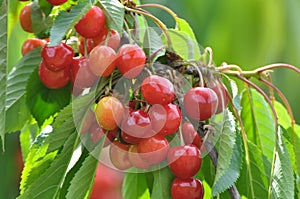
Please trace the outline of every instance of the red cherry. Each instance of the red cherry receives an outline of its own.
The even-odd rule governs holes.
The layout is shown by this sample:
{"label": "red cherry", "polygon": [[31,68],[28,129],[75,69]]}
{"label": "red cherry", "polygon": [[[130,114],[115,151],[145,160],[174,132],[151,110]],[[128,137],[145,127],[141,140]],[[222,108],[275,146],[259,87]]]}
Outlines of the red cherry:
{"label": "red cherry", "polygon": [[112,142],[113,142],[117,134],[117,129],[112,130],[108,131],[104,130],[106,129],[101,128],[99,124],[98,124],[97,121],[93,122],[90,129],[90,133],[91,139],[93,144],[97,143],[105,134],[106,136],[103,146],[104,147],[108,146]]}
{"label": "red cherry", "polygon": [[186,145],[184,146],[180,146],[171,148],[168,153],[168,158],[167,156],[169,167],[176,177],[184,179],[192,177],[197,174],[201,166],[202,160],[201,153],[199,149],[196,146],[192,145]]}
{"label": "red cherry", "polygon": [[150,164],[156,164],[161,162],[166,158],[169,148],[169,142],[164,137],[157,135],[154,136],[149,138],[146,138],[141,141],[137,144],[137,150],[141,157],[143,159]]}
{"label": "red cherry", "polygon": [[112,163],[117,169],[124,170],[129,168],[132,167],[131,163],[129,162],[128,155],[129,145],[126,145],[121,143],[117,141],[113,141],[110,146],[109,152],[110,158],[110,159]]}
{"label": "red cherry", "polygon": [[204,190],[202,182],[198,179],[192,178],[185,179],[175,178],[172,183],[171,187],[171,191],[172,199],[203,199],[204,194]]}
{"label": "red cherry", "polygon": [[56,46],[49,46],[46,44],[43,48],[41,54],[42,58],[44,63],[48,69],[54,71],[58,71],[70,66],[72,62],[74,54],[74,52],[72,48],[68,45],[64,43],[61,43]]}
{"label": "red cherry", "polygon": [[41,62],[39,68],[39,76],[42,83],[47,87],[51,89],[57,89],[62,88],[67,85],[70,79],[69,74],[69,69],[67,66],[65,69],[58,71],[52,71],[50,70],[45,66],[43,62]]}
{"label": "red cherry", "polygon": [[82,36],[86,38],[91,38],[95,37],[100,34],[103,29],[105,25],[105,16],[103,12],[100,8],[96,6],[92,6],[92,7],[79,21],[75,26],[76,31]]}
{"label": "red cherry", "polygon": [[182,125],[182,133],[183,139],[185,144],[193,144],[199,148],[200,150],[202,143],[201,139],[199,135],[192,124],[188,122],[187,122]]}
{"label": "red cherry", "polygon": [[144,160],[140,157],[140,155],[137,150],[137,145],[131,145],[129,148],[128,158],[132,165],[133,166],[140,169],[148,169],[150,167],[149,163]]}
{"label": "red cherry", "polygon": [[144,138],[149,137],[153,134],[152,132],[151,121],[149,115],[145,112],[141,110],[127,110],[124,115],[121,126],[122,132],[122,137],[124,141],[130,143],[135,144],[139,142],[141,138]]}
{"label": "red cherry", "polygon": [[[78,48],[80,53],[83,55],[85,55],[85,44],[87,48],[87,54],[89,54],[96,45],[94,43],[93,39],[89,38],[91,39],[87,39],[81,36],[78,37],[79,43]],[[87,41],[84,41],[85,40]]]}
{"label": "red cherry", "polygon": [[180,125],[182,116],[181,112],[178,106],[177,106],[173,104],[169,104],[164,106],[158,104],[154,104],[149,110],[149,114],[152,124],[152,128],[154,132],[160,134],[158,135],[164,136],[172,134],[177,131]]}
{"label": "red cherry", "polygon": [[89,66],[91,70],[95,75],[100,76],[104,76],[104,77],[108,76],[113,72],[116,67],[116,55],[115,51],[111,48],[107,46],[104,46],[98,45],[90,52],[89,59]]}
{"label": "red cherry", "polygon": [[32,25],[31,14],[31,9],[32,3],[28,3],[30,4],[25,5],[22,9],[20,13],[19,18],[20,24],[23,30],[30,33],[33,33]]}
{"label": "red cherry", "polygon": [[119,70],[123,75],[124,77],[129,78],[134,78],[138,76],[143,69],[146,61],[146,56],[144,52],[139,46],[131,44],[125,44],[119,48],[117,56],[118,57],[117,62],[117,66]]}
{"label": "red cherry", "polygon": [[218,104],[216,112],[216,114],[223,112],[224,108],[225,110],[228,104],[228,95],[227,90],[224,84],[217,81],[218,82],[215,82],[212,88],[217,95],[218,99]]}
{"label": "red cherry", "polygon": [[[120,36],[118,32],[114,30],[111,30],[110,33],[108,40],[107,45],[108,46],[115,50],[116,50],[120,43]],[[94,43],[95,47],[97,45],[105,45],[105,41],[106,41],[108,35],[108,31],[106,27],[104,27],[104,28],[98,36],[92,39]]]}
{"label": "red cherry", "polygon": [[66,0],[47,0],[49,3],[55,6],[61,5],[62,4],[68,1]]}
{"label": "red cherry", "polygon": [[157,104],[166,105],[170,103],[174,100],[174,89],[173,85],[168,79],[155,75],[151,75],[148,77],[142,82],[141,89],[142,94],[146,101],[151,104]]}
{"label": "red cherry", "polygon": [[87,57],[81,56],[83,57],[74,57],[71,64],[70,71],[71,79],[72,83],[76,85],[77,88],[87,88],[93,86],[97,79],[97,76],[96,76],[90,71],[89,66],[89,61]]}
{"label": "red cherry", "polygon": [[192,88],[187,91],[184,97],[184,108],[188,115],[191,119],[203,121],[209,119],[216,111],[217,110],[218,98],[216,94],[213,90],[209,88],[199,87],[194,87],[196,88]]}
{"label": "red cherry", "polygon": [[28,39],[23,43],[22,48],[22,54],[23,56],[32,50],[39,47],[42,47],[48,43],[44,40],[43,40],[36,38],[30,38],[32,39]]}

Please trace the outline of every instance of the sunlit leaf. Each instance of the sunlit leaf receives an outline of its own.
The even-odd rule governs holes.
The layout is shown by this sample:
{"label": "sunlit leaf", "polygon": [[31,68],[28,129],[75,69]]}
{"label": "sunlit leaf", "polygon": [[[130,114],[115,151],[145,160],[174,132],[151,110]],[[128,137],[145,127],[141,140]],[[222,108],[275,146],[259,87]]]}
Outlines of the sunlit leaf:
{"label": "sunlit leaf", "polygon": [[288,129],[290,126],[291,128],[291,120],[287,110],[286,109],[280,102],[276,101],[274,103],[274,107],[276,111],[278,118],[278,122],[283,128]]}
{"label": "sunlit leaf", "polygon": [[151,194],[151,198],[158,198],[171,199],[171,193],[170,189],[173,178],[174,180],[174,175],[173,175],[168,167],[165,167],[165,168],[158,170],[157,170],[153,172],[154,180],[153,185],[153,189]]}
{"label": "sunlit leaf", "polygon": [[146,174],[144,173],[126,173],[123,184],[122,189],[122,194],[124,199],[140,198],[142,195],[145,199],[146,196],[144,194],[148,192],[148,198],[150,198],[150,194],[148,188]]}
{"label": "sunlit leaf", "polygon": [[38,125],[37,126],[36,122],[29,122],[24,125],[25,126],[21,129],[20,134],[20,143],[22,151],[22,154],[23,160],[26,160],[28,154],[30,153],[31,145],[37,134],[39,130]]}
{"label": "sunlit leaf", "polygon": [[296,170],[296,171],[299,177],[300,175],[300,163],[299,165],[300,161],[300,125],[295,125],[294,132],[291,127],[290,129],[289,127],[288,132],[288,134],[291,138],[291,142],[293,146],[295,154]]}
{"label": "sunlit leaf", "polygon": [[187,33],[190,37],[190,38],[196,42],[197,42],[197,40],[195,36],[194,32],[189,23],[184,19],[177,17],[176,20],[176,28],[180,31]]}

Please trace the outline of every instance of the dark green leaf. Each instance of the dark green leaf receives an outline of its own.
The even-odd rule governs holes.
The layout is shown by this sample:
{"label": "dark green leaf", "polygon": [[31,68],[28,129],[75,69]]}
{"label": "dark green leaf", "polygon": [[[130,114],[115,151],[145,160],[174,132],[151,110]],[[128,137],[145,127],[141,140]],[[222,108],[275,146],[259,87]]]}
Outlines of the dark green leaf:
{"label": "dark green leaf", "polygon": [[143,44],[143,48],[147,56],[149,57],[156,53],[155,58],[154,56],[152,61],[153,61],[157,60],[155,59],[165,54],[165,49],[163,49],[161,48],[165,46],[164,45],[160,37],[154,28],[148,27],[145,32]]}
{"label": "dark green leaf", "polygon": [[171,199],[171,194],[170,190],[171,184],[174,178],[174,176],[171,172],[168,166],[159,170],[154,171],[153,174],[154,178],[153,189],[151,194],[151,198],[156,199],[156,198],[159,199],[163,198],[164,199]]}
{"label": "dark green leaf", "polygon": [[69,104],[71,97],[71,86],[70,84],[63,88],[59,89],[50,89],[44,86],[40,80],[38,73],[38,70],[35,70],[30,79],[27,88],[27,103],[31,113],[38,123],[40,127],[45,120],[60,110],[64,107]]}
{"label": "dark green leaf", "polygon": [[[139,198],[142,196],[144,196],[143,198],[150,198],[150,195],[147,183],[147,178],[145,173],[126,173],[123,183],[122,190],[122,194],[124,199],[128,199]],[[145,194],[149,196],[147,197],[145,195]]]}
{"label": "dark green leaf", "polygon": [[276,136],[275,122],[270,108],[268,104],[265,100],[263,96],[253,89],[249,89],[243,92],[242,99],[241,103],[243,108],[241,112],[241,117],[243,121],[246,133],[247,133],[247,138],[253,142],[262,152],[267,158],[271,162],[273,158],[273,151],[275,144],[275,134]]}
{"label": "dark green leaf", "polygon": [[278,140],[277,145],[277,149],[275,158],[274,172],[272,180],[272,187],[271,198],[276,199],[278,198],[283,199],[290,199],[294,198],[294,181],[293,170],[292,165],[290,159],[290,154],[289,154],[282,135],[280,128],[279,129],[277,134]]}
{"label": "dark green leaf", "polygon": [[52,5],[46,0],[38,0],[38,2],[39,6],[45,15],[48,16],[50,14],[53,7],[53,5]]}
{"label": "dark green leaf", "polygon": [[51,18],[44,13],[37,2],[33,2],[32,6],[31,7],[31,13],[30,11],[32,22],[32,26],[34,34],[39,38],[49,38],[50,29],[53,23]]}
{"label": "dark green leaf", "polygon": [[65,36],[68,31],[72,28],[91,7],[92,5],[90,1],[91,0],[79,0],[77,5],[73,6],[70,12],[62,11],[59,14],[56,18],[50,32],[50,45],[53,46],[58,45]]}
{"label": "dark green leaf", "polygon": [[7,5],[6,1],[1,1],[0,6],[0,105],[1,103],[0,110],[0,146],[1,144],[3,149],[4,147],[4,136],[6,131],[5,130],[5,112],[6,96],[7,76]]}
{"label": "dark green leaf", "polygon": [[99,0],[99,2],[105,13],[107,26],[110,28],[108,29],[113,29],[120,33],[121,34],[122,32],[124,20],[125,10],[123,5],[117,0]]}

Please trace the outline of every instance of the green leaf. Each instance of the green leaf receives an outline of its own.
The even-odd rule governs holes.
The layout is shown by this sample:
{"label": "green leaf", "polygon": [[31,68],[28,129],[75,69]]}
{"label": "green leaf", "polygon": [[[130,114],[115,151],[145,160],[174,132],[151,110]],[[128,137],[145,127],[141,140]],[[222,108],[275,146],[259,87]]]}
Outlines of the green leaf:
{"label": "green leaf", "polygon": [[107,25],[109,29],[113,29],[120,33],[121,34],[122,32],[124,20],[125,10],[124,6],[117,0],[99,0],[100,5],[105,13],[106,21]]}
{"label": "green leaf", "polygon": [[53,5],[52,5],[46,0],[38,0],[38,2],[39,6],[43,13],[47,16],[50,14],[53,7]]}
{"label": "green leaf", "polygon": [[295,155],[296,172],[298,175],[299,177],[300,175],[300,125],[295,125],[294,128],[294,132],[291,127],[288,130],[288,134],[291,138],[291,143],[292,143]]}
{"label": "green leaf", "polygon": [[[239,131],[235,131],[235,136],[233,137],[236,137],[235,142],[233,145],[233,150],[232,157],[228,166],[228,167],[222,175],[217,179],[217,173],[213,187],[213,191],[212,192],[214,196],[224,191],[229,188],[236,182],[240,175],[240,171],[242,166],[243,158],[243,151],[242,144],[241,135]],[[219,160],[221,159],[218,159],[218,166],[219,164]],[[219,166],[217,172],[220,169]],[[220,152],[218,157],[219,158],[220,156]],[[231,156],[227,157],[230,158],[230,157]]]}
{"label": "green leaf", "polygon": [[289,154],[282,135],[279,127],[277,135],[278,136],[277,149],[275,158],[274,173],[272,177],[272,187],[271,198],[278,199],[276,198],[285,199],[290,199],[294,198],[294,181],[293,170],[292,165],[290,159],[290,154]]}
{"label": "green leaf", "polygon": [[22,154],[23,160],[26,160],[27,157],[30,152],[30,149],[33,142],[32,140],[34,140],[39,130],[38,125],[35,123],[37,122],[28,122],[28,123],[24,125],[25,126],[21,129],[20,136],[20,143],[22,151]]}
{"label": "green leaf", "polygon": [[149,57],[155,53],[157,53],[156,54],[152,61],[155,61],[156,59],[157,58],[164,55],[165,53],[165,49],[161,49],[164,45],[160,37],[154,28],[148,27],[145,32],[145,34],[143,44],[143,48],[147,56],[148,57]]}
{"label": "green leaf", "polygon": [[287,110],[286,109],[280,102],[276,101],[274,103],[274,107],[276,111],[278,118],[278,122],[283,128],[288,129],[290,126],[291,128],[291,120]]}
{"label": "green leaf", "polygon": [[33,2],[32,6],[31,7],[31,11],[30,13],[32,22],[32,26],[34,34],[39,38],[49,38],[50,29],[53,23],[52,19],[44,13],[42,9],[40,8],[40,4],[37,2]]}
{"label": "green leaf", "polygon": [[124,199],[133,199],[133,198],[137,199],[142,197],[150,198],[150,195],[147,183],[147,178],[145,173],[126,173],[123,183],[122,190],[122,194]]}
{"label": "green leaf", "polygon": [[271,162],[273,158],[273,151],[275,144],[275,134],[276,136],[275,122],[270,108],[268,104],[265,100],[263,96],[253,89],[249,89],[244,91],[242,95],[242,99],[241,103],[243,108],[241,112],[241,117],[243,121],[246,133],[247,133],[247,138],[253,142],[262,152],[267,158]]}
{"label": "green leaf", "polygon": [[45,120],[60,110],[64,107],[69,104],[71,97],[71,85],[69,84],[63,88],[59,89],[50,89],[43,85],[43,84],[40,80],[38,73],[38,70],[35,70],[30,79],[27,88],[27,104],[31,112],[31,113],[38,123],[40,127]]}
{"label": "green leaf", "polygon": [[1,103],[0,110],[0,116],[1,114],[0,121],[0,145],[2,145],[3,150],[4,148],[4,136],[6,131],[5,130],[5,112],[6,96],[7,76],[7,9],[7,5],[6,1],[2,1],[0,4],[0,105]]}
{"label": "green leaf", "polygon": [[74,27],[74,26],[81,18],[91,7],[92,5],[90,1],[91,0],[79,0],[77,5],[73,6],[70,12],[62,11],[58,14],[50,31],[50,44],[51,46],[55,46],[59,44],[69,30]]}
{"label": "green leaf", "polygon": [[176,28],[180,31],[187,33],[191,39],[197,43],[197,42],[193,29],[192,29],[187,21],[181,18],[177,17],[176,20]]}
{"label": "green leaf", "polygon": [[151,198],[156,199],[162,198],[165,199],[171,199],[171,194],[170,190],[171,184],[174,178],[174,175],[173,175],[168,167],[166,167],[159,170],[154,171],[153,174],[154,178],[153,189],[151,194]]}

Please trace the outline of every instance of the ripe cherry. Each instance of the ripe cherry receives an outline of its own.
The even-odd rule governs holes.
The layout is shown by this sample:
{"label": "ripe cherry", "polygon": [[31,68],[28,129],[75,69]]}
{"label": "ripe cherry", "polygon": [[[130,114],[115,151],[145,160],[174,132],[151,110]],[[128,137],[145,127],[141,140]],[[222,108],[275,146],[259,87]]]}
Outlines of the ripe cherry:
{"label": "ripe cherry", "polygon": [[140,169],[148,169],[150,167],[149,163],[144,160],[140,157],[140,155],[137,150],[137,145],[132,145],[129,147],[129,151],[128,156],[129,160],[132,165],[133,166]]}
{"label": "ripe cherry", "polygon": [[65,69],[58,71],[52,71],[47,68],[42,61],[39,66],[39,71],[38,71],[41,82],[48,88],[53,89],[58,89],[62,88],[67,85],[70,79],[69,73],[69,69],[67,66]]}
{"label": "ripe cherry", "polygon": [[92,7],[79,21],[75,26],[76,31],[82,36],[86,38],[91,38],[95,37],[100,34],[103,29],[104,29],[105,23],[105,16],[103,12],[100,8],[96,6],[92,6]]}
{"label": "ripe cherry", "polygon": [[42,47],[48,43],[44,40],[43,40],[36,38],[30,38],[32,39],[28,39],[23,43],[22,48],[22,54],[23,56],[32,50],[39,47]]}
{"label": "ripe cherry", "polygon": [[166,105],[170,103],[174,100],[174,88],[172,83],[167,79],[166,78],[155,75],[151,75],[148,77],[142,82],[141,89],[142,94],[146,101],[150,104],[157,104]]}
{"label": "ripe cherry", "polygon": [[167,139],[162,136],[156,135],[155,136],[148,138],[146,138],[141,141],[137,144],[137,150],[143,160],[144,160],[150,164],[156,164],[161,162],[166,158],[169,148],[169,143]]}
{"label": "ripe cherry", "polygon": [[19,18],[20,24],[23,30],[30,33],[33,33],[32,25],[31,14],[31,9],[32,3],[28,3],[30,4],[25,5],[22,9],[20,13]]}
{"label": "ripe cherry", "polygon": [[164,136],[172,134],[177,131],[180,125],[182,116],[181,112],[178,106],[177,106],[173,104],[169,104],[164,106],[158,104],[154,104],[149,110],[149,115],[151,119],[152,124],[152,128],[154,132],[160,134],[158,135]]}
{"label": "ripe cherry", "polygon": [[116,55],[115,51],[111,48],[107,46],[104,46],[98,45],[90,52],[89,59],[89,66],[91,70],[95,75],[100,76],[104,76],[104,77],[108,76],[113,72],[116,67]]}
{"label": "ripe cherry", "polygon": [[92,143],[94,144],[98,142],[102,137],[106,135],[106,137],[103,146],[104,147],[108,146],[112,142],[113,142],[116,137],[117,133],[117,129],[111,130],[112,131],[107,131],[101,127],[100,126],[97,122],[98,121],[94,121],[91,125],[90,131],[90,135]]}
{"label": "ripe cherry", "polygon": [[[107,43],[107,46],[111,47],[112,49],[116,50],[120,43],[120,37],[119,33],[115,30],[111,30],[109,36]],[[101,30],[101,32],[97,37],[93,38],[94,45],[105,45],[105,42],[107,38],[108,34],[108,30],[105,26],[102,32]]]}
{"label": "ripe cherry", "polygon": [[55,6],[61,5],[62,4],[68,1],[66,0],[47,0],[49,3]]}
{"label": "ripe cherry", "polygon": [[107,96],[107,97],[102,98],[98,103],[95,111],[97,120],[101,127],[105,129],[106,130],[113,130],[117,128],[121,121],[123,116],[124,110],[124,108],[121,102],[116,98],[111,96]]}
{"label": "ripe cherry", "polygon": [[51,46],[45,45],[42,50],[41,55],[44,63],[48,69],[54,71],[58,71],[70,66],[72,62],[74,54],[74,52],[72,48],[68,45],[64,43],[61,43],[56,46]]}
{"label": "ripe cherry", "polygon": [[119,142],[115,140],[111,143],[109,151],[110,159],[112,163],[117,169],[124,170],[129,168],[132,167],[132,166],[128,158],[128,155],[129,145],[126,145]]}
{"label": "ripe cherry", "polygon": [[183,145],[185,146],[180,146],[171,148],[168,153],[168,158],[167,156],[169,167],[176,177],[183,179],[186,179],[194,176],[199,170],[201,166],[202,160],[201,153],[199,149],[196,146],[192,145]]}
{"label": "ripe cherry", "polygon": [[224,84],[219,82],[218,80],[217,82],[215,82],[212,88],[217,95],[218,99],[218,104],[216,112],[216,114],[223,112],[224,108],[225,110],[228,104],[228,97],[227,90]]}
{"label": "ripe cherry", "polygon": [[209,88],[199,87],[194,87],[196,88],[192,88],[187,91],[184,97],[184,108],[188,115],[191,119],[203,121],[209,119],[216,111],[217,110],[218,98],[216,94],[213,90]]}
{"label": "ripe cherry", "polygon": [[199,148],[200,150],[202,143],[201,139],[199,135],[192,124],[188,122],[187,122],[182,125],[182,133],[183,139],[185,144],[193,144]]}
{"label": "ripe cherry", "polygon": [[124,77],[129,78],[134,78],[138,76],[143,69],[146,61],[146,56],[144,52],[138,45],[129,44],[125,44],[119,48],[117,56],[117,66],[119,70],[123,75]]}
{"label": "ripe cherry", "polygon": [[88,39],[85,38],[81,36],[78,37],[79,43],[78,48],[79,52],[83,55],[85,55],[85,44],[87,49],[87,54],[89,54],[96,45],[94,44],[94,40],[92,38]]}
{"label": "ripe cherry", "polygon": [[87,57],[82,56],[80,57],[74,57],[71,64],[70,71],[71,79],[72,83],[76,85],[77,88],[86,88],[90,87],[96,82],[97,78],[90,70],[89,67],[89,61]]}
{"label": "ripe cherry", "polygon": [[172,199],[203,199],[204,194],[204,190],[202,182],[198,179],[192,178],[185,179],[175,178],[172,183],[171,187],[171,191]]}

